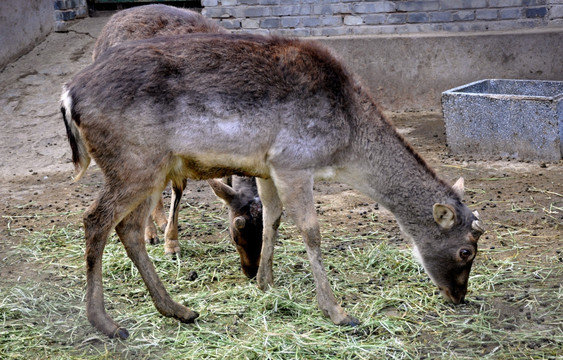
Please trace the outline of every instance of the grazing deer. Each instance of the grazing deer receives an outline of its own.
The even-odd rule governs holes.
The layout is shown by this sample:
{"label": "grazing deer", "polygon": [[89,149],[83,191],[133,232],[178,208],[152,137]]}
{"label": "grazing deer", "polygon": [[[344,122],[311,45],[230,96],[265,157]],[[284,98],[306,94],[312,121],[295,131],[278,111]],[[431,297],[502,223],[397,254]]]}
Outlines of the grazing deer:
{"label": "grazing deer", "polygon": [[[168,35],[196,33],[228,33],[228,31],[209,19],[196,12],[160,4],[153,4],[128,9],[118,12],[111,17],[102,30],[96,42],[93,52],[94,62],[99,55],[109,48],[125,41],[147,39]],[[241,266],[244,274],[251,278],[255,276],[258,269],[262,240],[261,204],[257,194],[255,179],[239,179],[235,176],[234,184],[232,188],[216,179],[207,180],[218,197],[224,200],[228,208],[229,214],[229,232],[241,259]],[[165,235],[165,241],[164,245],[165,253],[175,256],[180,254],[180,246],[178,232],[178,215],[181,196],[186,185],[185,181],[179,186],[172,186],[171,206],[168,221],[164,212],[163,201],[161,197],[148,219],[145,231],[145,242],[155,244],[159,242],[155,222]],[[254,209],[252,214],[249,209]]]}
{"label": "grazing deer", "polygon": [[84,214],[86,245],[87,290],[86,296],[88,320],[100,331],[111,337],[127,338],[128,333],[107,314],[104,307],[102,280],[102,256],[109,232],[114,227],[129,256],[138,269],[159,312],[184,322],[192,322],[199,314],[172,300],[163,286],[147,254],[143,237],[143,223],[169,180],[178,185],[186,178],[199,179],[217,178],[234,174],[257,177],[258,190],[263,206],[263,243],[257,281],[263,291],[273,285],[272,266],[273,252],[283,205],[302,235],[314,277],[319,309],[337,325],[356,325],[359,321],[346,313],[332,292],[322,261],[320,246],[321,236],[313,199],[313,184],[315,177],[347,183],[376,200],[394,214],[402,230],[413,242],[416,254],[428,274],[446,298],[457,304],[464,300],[470,271],[477,249],[477,241],[483,230],[476,215],[462,203],[463,181],[451,187],[437,176],[386,120],[367,89],[325,48],[313,42],[271,37],[243,35],[193,34],[124,43],[107,50],[91,65],[76,75],[63,89],[62,112],[79,179],[86,170],[92,157],[103,171],[106,180],[100,195]]}
{"label": "grazing deer", "polygon": [[254,177],[230,176],[231,185],[225,183],[217,179],[208,180],[208,183],[216,195],[224,201],[229,210],[229,231],[231,239],[235,246],[240,256],[241,266],[243,272],[248,278],[252,278],[256,277],[259,266],[262,243],[262,234],[263,230],[262,215],[262,204],[258,194],[256,180]]}

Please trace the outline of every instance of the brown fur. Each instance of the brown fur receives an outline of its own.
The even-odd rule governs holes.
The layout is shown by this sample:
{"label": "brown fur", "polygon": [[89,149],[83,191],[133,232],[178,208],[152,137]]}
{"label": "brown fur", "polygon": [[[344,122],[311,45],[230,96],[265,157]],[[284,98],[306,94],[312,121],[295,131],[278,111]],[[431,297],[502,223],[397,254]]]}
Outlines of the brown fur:
{"label": "brown fur", "polygon": [[93,52],[93,59],[95,60],[102,53],[109,48],[123,42],[127,41],[154,38],[154,37],[194,33],[227,33],[227,30],[196,12],[188,10],[160,4],[153,4],[128,9],[118,12],[112,16],[101,32],[95,45]]}
{"label": "brown fur", "polygon": [[255,177],[247,177],[233,176],[228,179],[229,185],[217,179],[209,180],[209,184],[217,196],[223,200],[227,205],[229,209],[229,231],[231,239],[240,256],[241,266],[244,274],[250,278],[254,278],[257,273],[260,261],[260,256],[262,245],[262,232],[263,228],[262,217],[262,205],[259,196]]}
{"label": "brown fur", "polygon": [[[180,34],[201,33],[210,33],[227,34],[227,30],[198,13],[188,10],[160,4],[136,7],[119,12],[112,16],[100,33],[93,52],[94,61],[107,49],[126,41],[149,39],[161,36]],[[259,198],[255,200],[253,191],[247,194],[243,190],[252,190],[247,186],[243,186],[240,190],[237,185],[246,183],[241,179],[235,179],[234,188],[230,189],[233,194],[226,203],[229,214],[229,231],[240,256],[243,273],[250,277],[254,277],[259,266],[262,230],[261,212],[254,217],[260,221],[250,221],[244,229],[240,231],[234,227],[233,219],[241,218],[252,218],[248,210],[250,206],[260,202]],[[174,257],[179,256],[181,250],[178,235],[178,216],[180,200],[187,182],[183,181],[173,185],[170,213],[167,219],[163,211],[163,198],[160,199],[148,219],[145,231],[145,242],[156,245],[159,241],[154,221],[165,234],[164,248],[166,253]],[[210,184],[219,197],[227,190],[227,185],[215,186],[216,182],[210,180]],[[187,164],[189,168],[198,167]],[[240,203],[248,200],[247,204]]]}
{"label": "brown fur", "polygon": [[[106,184],[101,197],[85,214],[89,282],[87,298],[90,322],[110,336],[123,330],[103,312],[101,293],[101,253],[108,232],[114,225],[125,223],[119,236],[141,273],[157,307],[163,314],[192,322],[194,314],[181,307],[169,313],[171,299],[161,293],[158,278],[143,256],[133,254],[132,243],[142,242],[140,216],[146,213],[168,180],[177,183],[187,177],[215,177],[227,174],[257,176],[258,189],[263,205],[263,244],[257,278],[260,288],[265,289],[273,285],[272,262],[282,204],[302,234],[315,280],[319,308],[336,324],[354,325],[359,322],[344,311],[332,293],[320,252],[320,232],[313,199],[313,180],[320,177],[345,182],[368,195],[393,212],[405,234],[411,238],[417,254],[430,277],[448,299],[456,303],[463,301],[480,231],[474,231],[475,216],[461,201],[462,186],[451,187],[437,177],[383,116],[366,88],[324,48],[313,42],[272,37],[193,34],[121,44],[109,50],[67,84],[63,99],[64,108],[80,117],[80,126],[72,121],[68,125],[85,147],[98,164],[106,176]],[[77,165],[88,163],[82,158]]]}

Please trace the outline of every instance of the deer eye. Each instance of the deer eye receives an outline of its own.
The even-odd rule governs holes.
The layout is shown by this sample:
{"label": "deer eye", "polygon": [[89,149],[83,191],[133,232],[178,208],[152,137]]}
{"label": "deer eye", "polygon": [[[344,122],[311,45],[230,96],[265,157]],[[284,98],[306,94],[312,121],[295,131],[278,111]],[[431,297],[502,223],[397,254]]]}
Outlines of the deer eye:
{"label": "deer eye", "polygon": [[468,260],[472,257],[473,253],[472,250],[465,248],[463,248],[459,250],[459,255],[462,260]]}
{"label": "deer eye", "polygon": [[238,216],[233,220],[233,224],[236,229],[241,230],[245,228],[246,224],[246,219],[242,216]]}

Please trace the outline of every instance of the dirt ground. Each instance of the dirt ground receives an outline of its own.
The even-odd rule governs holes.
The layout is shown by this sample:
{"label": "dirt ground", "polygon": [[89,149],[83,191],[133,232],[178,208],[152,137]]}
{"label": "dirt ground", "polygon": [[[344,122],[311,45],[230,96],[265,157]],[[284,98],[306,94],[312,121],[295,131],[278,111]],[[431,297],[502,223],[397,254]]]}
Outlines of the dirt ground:
{"label": "dirt ground", "polygon": [[[37,277],[41,281],[40,270],[18,265],[2,266],[3,255],[17,246],[21,232],[7,231],[15,228],[32,230],[80,222],[80,214],[93,200],[102,181],[101,175],[95,166],[90,168],[85,177],[78,183],[72,183],[73,168],[70,163],[70,153],[59,109],[61,86],[75,73],[89,64],[95,39],[107,18],[88,18],[78,23],[67,33],[53,33],[31,52],[5,68],[0,77],[0,207],[2,214],[0,221],[0,277],[3,282],[14,282],[21,278]],[[506,232],[514,234],[522,244],[534,244],[516,254],[508,252],[498,256],[536,256],[540,259],[545,256],[563,258],[563,162],[555,163],[522,162],[497,159],[493,161],[477,161],[455,157],[448,154],[443,121],[439,114],[412,113],[390,116],[397,127],[440,175],[452,183],[460,176],[464,177],[467,190],[465,202],[479,212],[488,229],[480,242],[481,249],[505,247]],[[373,201],[356,192],[346,185],[319,183],[316,187],[317,203],[322,220],[345,224],[354,232],[361,226],[362,213],[375,211],[388,225],[387,230],[401,243],[401,238],[396,224],[389,213],[376,207]],[[211,192],[202,182],[190,182],[182,201],[193,203],[215,201]],[[478,257],[476,261],[486,261]]]}

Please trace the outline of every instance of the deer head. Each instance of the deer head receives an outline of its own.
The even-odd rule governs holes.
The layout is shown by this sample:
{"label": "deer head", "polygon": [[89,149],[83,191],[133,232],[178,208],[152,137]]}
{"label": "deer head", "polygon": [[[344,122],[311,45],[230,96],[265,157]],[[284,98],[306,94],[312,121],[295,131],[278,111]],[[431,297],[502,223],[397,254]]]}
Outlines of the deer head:
{"label": "deer head", "polygon": [[[479,215],[476,211],[472,212],[459,201],[450,203],[444,204],[437,203],[433,205],[432,211],[435,224],[434,231],[429,238],[424,238],[415,243],[414,250],[415,257],[423,266],[426,272],[445,298],[456,304],[464,302],[468,286],[468,279],[477,250],[477,243],[479,238],[485,231],[479,219]],[[461,177],[452,188],[461,199],[463,195],[463,180]]]}
{"label": "deer head", "polygon": [[243,273],[249,278],[253,278],[256,276],[260,262],[260,256],[262,245],[262,232],[263,228],[262,217],[262,205],[257,192],[255,179],[237,177],[234,182],[232,187],[217,179],[207,181],[216,195],[225,202],[229,210],[229,230],[231,238],[241,258],[241,265]]}

